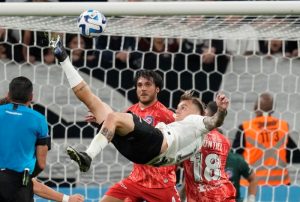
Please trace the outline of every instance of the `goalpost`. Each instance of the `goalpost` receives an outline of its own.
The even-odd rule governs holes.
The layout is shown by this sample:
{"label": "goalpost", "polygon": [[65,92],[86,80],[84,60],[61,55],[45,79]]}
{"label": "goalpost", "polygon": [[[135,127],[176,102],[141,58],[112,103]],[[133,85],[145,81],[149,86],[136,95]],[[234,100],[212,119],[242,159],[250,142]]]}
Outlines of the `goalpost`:
{"label": "goalpost", "polygon": [[[140,69],[150,69],[158,71],[165,79],[164,89],[160,98],[165,105],[175,109],[179,95],[185,90],[192,89],[206,102],[212,99],[217,90],[223,90],[232,101],[222,130],[232,141],[240,123],[254,116],[253,105],[258,94],[266,91],[272,93],[276,101],[275,116],[285,120],[289,123],[291,136],[300,149],[300,110],[300,5],[300,1],[256,1],[206,2],[135,2],[109,3],[0,3],[0,96],[4,96],[7,91],[9,82],[14,76],[23,75],[33,80],[34,86],[35,108],[47,116],[52,137],[52,148],[48,156],[47,168],[40,176],[45,183],[51,183],[66,193],[82,193],[88,201],[98,201],[109,187],[128,175],[131,170],[131,163],[123,157],[110,145],[94,160],[91,170],[87,173],[80,173],[77,166],[67,156],[64,150],[69,145],[85,150],[96,131],[96,127],[85,123],[84,116],[88,113],[86,108],[75,98],[62,71],[48,50],[48,42],[57,32],[63,35],[65,45],[70,53],[72,62],[95,93],[117,110],[122,111],[136,101],[134,88],[131,81],[136,71]],[[291,179],[291,186],[259,187],[257,201],[300,201],[300,163],[289,163],[288,167]],[[97,39],[86,39],[80,38],[76,24],[77,16],[86,9],[97,9],[109,18],[105,33]]]}

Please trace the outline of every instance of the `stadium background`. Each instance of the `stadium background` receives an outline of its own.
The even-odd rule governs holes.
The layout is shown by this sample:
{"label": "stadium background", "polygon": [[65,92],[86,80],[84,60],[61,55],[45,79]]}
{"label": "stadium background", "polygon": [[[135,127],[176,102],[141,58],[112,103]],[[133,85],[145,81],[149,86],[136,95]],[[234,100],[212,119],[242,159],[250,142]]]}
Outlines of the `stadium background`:
{"label": "stadium background", "polygon": [[[226,122],[222,128],[227,136],[232,140],[239,124],[253,116],[253,104],[258,94],[267,91],[274,94],[276,102],[275,115],[288,121],[292,137],[299,147],[300,111],[299,93],[300,89],[300,60],[296,57],[286,57],[285,47],[273,54],[269,49],[265,52],[255,46],[251,54],[231,53],[227,52],[225,47],[219,51],[213,65],[209,66],[203,66],[201,60],[201,54],[195,50],[200,41],[195,40],[190,43],[195,47],[191,52],[184,52],[181,46],[175,51],[171,51],[166,48],[161,52],[154,51],[150,48],[146,50],[140,50],[136,46],[132,51],[142,56],[140,61],[146,65],[136,66],[132,64],[123,66],[115,62],[87,67],[87,57],[91,51],[98,56],[98,61],[105,61],[101,58],[104,51],[100,49],[94,50],[95,40],[83,51],[83,64],[76,65],[81,74],[93,89],[105,102],[109,103],[118,111],[122,111],[136,101],[131,81],[136,70],[143,68],[156,70],[165,78],[165,84],[160,98],[165,105],[173,109],[177,106],[176,100],[184,90],[193,89],[206,101],[211,100],[216,91],[222,90],[230,97],[231,103]],[[34,83],[34,93],[35,101],[34,108],[47,116],[52,138],[52,149],[49,153],[46,170],[41,174],[41,179],[50,185],[57,186],[59,190],[69,194],[78,192],[84,194],[89,201],[98,200],[100,196],[104,194],[107,188],[129,174],[132,165],[114,149],[112,144],[103,151],[93,163],[93,168],[87,173],[79,173],[78,167],[68,159],[65,151],[66,145],[74,145],[78,148],[85,149],[96,131],[96,128],[84,122],[84,117],[87,113],[85,107],[73,96],[65,77],[57,63],[47,64],[41,58],[32,64],[16,57],[19,51],[18,47],[20,43],[9,42],[7,38],[0,41],[0,45],[7,44],[12,47],[13,56],[0,59],[0,95],[5,95],[11,78],[20,75],[28,76]],[[287,165],[293,182],[291,187],[263,187],[258,190],[259,201],[300,201],[300,187],[299,164],[295,163]],[[29,48],[37,48],[43,54],[46,46],[38,44],[21,44]],[[107,43],[103,49],[115,55],[119,50],[112,47]],[[204,38],[198,37],[212,45],[213,38]],[[175,39],[169,37],[166,43]],[[285,44],[289,40],[281,39]],[[149,43],[153,44],[153,36]],[[124,36],[119,36],[125,41]],[[108,41],[113,38],[110,36]],[[298,39],[292,40],[298,42]]]}

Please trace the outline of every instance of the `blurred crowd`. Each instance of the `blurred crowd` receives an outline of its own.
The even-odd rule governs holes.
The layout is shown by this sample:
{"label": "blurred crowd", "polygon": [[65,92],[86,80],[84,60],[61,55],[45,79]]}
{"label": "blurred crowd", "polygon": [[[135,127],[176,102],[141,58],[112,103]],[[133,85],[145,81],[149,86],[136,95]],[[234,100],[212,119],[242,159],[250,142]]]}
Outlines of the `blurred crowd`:
{"label": "blurred crowd", "polygon": [[[132,87],[135,70],[145,69],[157,71],[165,80],[164,88],[159,96],[159,100],[166,106],[175,109],[178,103],[173,101],[178,99],[184,90],[193,89],[200,94],[204,103],[208,103],[213,100],[214,95],[220,88],[223,77],[231,60],[237,57],[261,56],[267,59],[276,57],[298,59],[299,55],[298,41],[291,41],[275,39],[263,40],[211,39],[140,37],[103,35],[93,39],[84,37],[78,34],[63,34],[63,40],[68,53],[74,66],[92,77],[101,80],[123,94],[127,96],[130,101],[134,103],[138,102],[135,91]],[[297,148],[297,144],[288,135],[289,131],[287,123],[285,128],[278,130],[285,132],[277,133],[278,129],[269,124],[260,124],[265,126],[262,133],[260,127],[257,134],[261,134],[261,139],[255,138],[259,135],[253,135],[247,127],[251,121],[244,121],[237,132],[232,148],[245,157],[249,163],[251,159],[250,165],[262,173],[256,173],[260,184],[267,184],[263,179],[270,176],[274,178],[271,185],[286,184],[292,184],[285,167],[290,163],[299,163],[300,152]],[[39,64],[52,65],[57,63],[49,47],[49,39],[58,33],[35,32],[26,30],[8,30],[0,27],[0,62],[12,61],[16,63],[34,65]],[[253,149],[249,143],[249,138],[257,145],[264,145],[262,151],[266,151],[276,143],[276,149],[284,151],[280,156],[282,163],[277,170],[281,173],[266,174],[265,167],[261,162],[262,158],[266,164],[274,167],[273,156],[267,151],[265,156],[258,158],[252,156],[246,152]],[[262,104],[255,104],[255,113],[259,112],[258,108],[268,114],[269,120],[261,118],[261,114],[257,115],[256,119],[260,118],[262,123],[267,122],[273,123],[279,120],[271,120],[273,111],[273,98],[268,94],[263,94]],[[239,25],[241,18],[237,16],[226,19],[230,23]],[[279,136],[266,143],[265,139],[274,133]],[[239,29],[251,30],[250,24],[245,23]],[[284,180],[277,180],[283,176]],[[265,132],[266,130],[275,132]],[[8,0],[5,2],[14,2]]]}
{"label": "blurred crowd", "polygon": [[[99,37],[95,39],[85,38],[78,34],[63,34],[64,42],[70,55],[73,65],[89,75],[106,83],[120,92],[124,94],[128,93],[128,97],[131,102],[136,102],[137,100],[128,78],[133,78],[135,70],[142,69],[148,69],[157,71],[163,76],[166,82],[164,87],[169,90],[163,90],[160,98],[165,105],[172,108],[176,108],[177,103],[172,101],[178,99],[184,90],[192,89],[196,89],[205,103],[213,100],[214,93],[219,90],[222,80],[224,74],[231,59],[237,56],[265,56],[265,58],[279,57],[294,58],[298,58],[298,42],[274,39],[264,40],[259,40],[253,39],[249,40],[232,38],[228,39],[206,39],[137,37],[105,35]],[[48,46],[51,33],[23,30],[7,30],[0,27],[0,59],[4,60],[7,59],[12,60],[18,63],[25,63],[30,64],[41,63],[49,65],[56,63],[55,59]],[[222,23],[230,25],[232,34],[239,36],[242,30],[248,33],[257,32],[248,21],[253,19],[236,16],[229,16],[222,19]],[[267,22],[266,26],[281,23],[281,17],[275,17]],[[191,23],[198,22],[191,18]],[[41,0],[32,0],[39,3]]]}
{"label": "blurred crowd", "polygon": [[[222,80],[222,76],[226,71],[230,59],[234,56],[239,56],[262,55],[268,57],[277,57],[298,58],[298,46],[297,41],[271,40],[236,40],[232,39],[222,40],[209,39],[205,40],[201,39],[171,38],[155,38],[116,36],[108,36],[104,35],[94,39],[86,38],[78,34],[64,34],[64,40],[74,66],[78,67],[82,71],[102,81],[106,81],[109,85],[121,91],[132,86],[128,81],[127,76],[133,77],[133,70],[144,69],[148,69],[157,71],[166,78],[165,88],[175,92],[178,89],[187,90],[193,88],[202,93],[202,99],[206,104],[213,99],[214,92],[218,91]],[[55,59],[48,46],[50,37],[44,32],[37,32],[22,30],[12,30],[0,29],[0,60],[8,59],[20,63],[34,64],[40,62],[48,65],[56,63]],[[168,106],[170,102],[168,92],[164,90],[162,97],[164,103]],[[134,97],[129,95],[134,93],[128,93],[132,102],[136,101]],[[173,103],[171,107],[175,108],[178,103]],[[182,92],[175,93],[174,96],[179,96]],[[121,87],[118,79],[111,78],[121,78]]]}

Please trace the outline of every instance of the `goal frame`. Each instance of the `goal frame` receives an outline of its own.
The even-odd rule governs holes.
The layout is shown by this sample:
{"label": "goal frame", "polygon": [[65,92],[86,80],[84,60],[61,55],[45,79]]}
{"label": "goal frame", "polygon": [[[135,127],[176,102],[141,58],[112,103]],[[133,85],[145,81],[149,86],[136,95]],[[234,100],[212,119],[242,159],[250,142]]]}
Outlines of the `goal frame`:
{"label": "goal frame", "polygon": [[76,16],[84,10],[91,9],[99,10],[106,16],[142,15],[151,16],[159,15],[163,16],[170,15],[291,15],[300,14],[300,1],[245,1],[209,2],[205,1],[201,2],[189,1],[184,2],[96,2],[43,2],[45,3],[37,2],[33,2],[21,3],[17,2],[5,3],[0,3],[0,16],[10,16],[14,15],[21,16]]}
{"label": "goal frame", "polygon": [[[174,15],[178,15],[180,19],[184,15],[195,17],[199,15],[207,16],[212,15],[217,17],[225,15],[247,15],[276,16],[287,16],[300,15],[300,1],[231,1],[221,2],[217,1],[213,2],[198,2],[186,1],[184,2],[99,2],[95,3],[89,2],[88,3],[84,2],[61,2],[33,3],[29,2],[25,3],[0,3],[0,16],[4,17],[8,16],[9,21],[13,24],[12,17],[27,16],[30,17],[35,15],[38,19],[48,16],[55,16],[63,18],[66,16],[71,16],[76,22],[76,18],[83,10],[94,9],[101,11],[106,17],[113,16],[128,16],[126,15],[142,17],[146,16],[153,17],[160,16],[165,17]],[[65,194],[81,192],[83,189],[83,194],[90,198],[89,194],[92,190],[99,195],[103,194],[106,186],[114,181],[110,181],[115,171],[113,169],[121,165],[122,169],[121,174],[122,178],[128,174],[126,169],[132,164],[122,164],[118,153],[116,152],[113,159],[109,159],[103,154],[99,155],[96,162],[101,162],[94,167],[93,169],[94,174],[92,180],[87,182],[87,177],[81,174],[76,170],[76,175],[72,174],[75,178],[76,188],[71,187],[65,190]],[[261,57],[260,63],[256,62],[262,70],[266,62],[274,62],[274,67],[279,69],[270,74],[277,76],[279,75],[281,68],[279,68],[281,60],[278,59],[270,54],[259,56],[254,53],[246,56],[230,56],[229,74],[225,79],[239,82],[239,79],[243,80],[248,80],[247,73],[252,71],[251,61]],[[60,170],[62,165],[64,169],[61,173],[65,182],[71,185],[74,182],[69,182],[67,173],[75,172],[69,161],[65,161],[60,154],[66,145],[71,143],[83,148],[89,143],[85,140],[89,139],[81,136],[80,139],[73,139],[68,137],[66,132],[63,136],[65,137],[59,141],[54,141],[54,147],[52,150],[53,156],[59,156],[59,158],[54,161],[49,163],[49,169],[45,172],[46,181],[54,179],[52,175],[56,165]],[[236,87],[238,93],[233,95],[231,99],[239,102],[235,108],[230,109],[234,114],[232,117],[229,112],[229,119],[236,120],[244,120],[244,117],[252,115],[252,108],[248,107],[249,102],[257,91],[255,90],[245,97],[243,90]],[[103,83],[99,83],[94,82],[93,78],[90,74],[89,77],[83,78],[93,84],[94,89],[98,94],[101,90],[97,91],[95,86],[103,88],[107,88],[107,83],[106,79]],[[56,64],[45,67],[47,68],[36,68],[36,65],[32,65],[33,72],[36,73],[36,70],[45,70],[45,75],[50,74],[56,68]],[[237,74],[235,70],[240,67],[231,62],[242,58],[243,66],[241,66],[241,72],[244,70],[247,74]],[[281,99],[284,95],[289,101],[290,94],[294,93],[297,94],[300,85],[295,85],[299,87],[294,89],[295,92],[288,91],[286,95],[281,90],[278,94]],[[216,38],[210,34],[209,38],[205,35],[197,34],[194,41],[191,43],[196,44],[196,40],[198,36],[209,41],[209,46],[211,46],[211,41]],[[279,59],[290,60],[290,72],[295,71],[293,67],[297,60],[296,58],[287,58],[283,56]],[[230,124],[225,124],[224,131],[230,135],[236,133],[235,128],[232,128]],[[100,164],[108,168],[107,171],[107,175],[96,173],[95,170],[100,170]],[[285,82],[288,80],[293,81],[293,75],[289,75],[282,74],[282,76],[278,76]],[[288,116],[294,117],[290,113],[294,108],[289,109],[280,114],[280,117],[284,118]],[[26,65],[18,65],[15,72],[26,73],[23,69],[28,70],[30,69],[22,67]],[[270,190],[271,197],[275,198],[278,197],[276,194],[277,187],[271,187]],[[297,119],[300,113],[297,112],[293,123],[292,132],[295,133],[297,127],[295,127]],[[41,92],[42,87],[54,83],[51,79],[47,79],[46,83],[42,83],[40,90]],[[109,38],[116,32],[106,32],[105,35]],[[115,97],[110,95],[108,100],[111,104]],[[76,111],[75,115],[79,114],[81,108],[74,107]],[[124,39],[127,35],[117,32],[119,37],[120,36]],[[288,188],[288,197],[290,197],[293,189]],[[296,40],[300,45],[300,35],[298,34]],[[296,176],[300,176],[298,174],[300,169],[295,168]],[[275,35],[271,35],[269,39],[277,38],[279,38]],[[65,83],[58,83],[58,87],[62,86],[63,87]],[[63,112],[60,104],[58,109],[61,113]],[[71,116],[69,123],[77,116]],[[262,196],[261,189],[258,189],[259,196]],[[36,32],[42,30],[36,29],[32,29],[31,31]],[[172,93],[178,90],[180,85],[178,83],[178,88],[172,91]],[[293,182],[294,185],[300,188],[298,183]],[[162,36],[167,39],[176,37]],[[298,82],[300,77],[295,77],[295,81]],[[108,25],[108,31],[110,30],[112,23]],[[144,26],[151,29],[149,23]],[[5,70],[11,70],[8,64]],[[289,168],[295,167],[293,164],[289,164]],[[109,147],[109,152],[112,153],[110,150],[116,151],[114,149]],[[18,28],[15,30],[21,32],[22,28]],[[170,98],[170,103],[173,103],[173,97]],[[45,105],[48,106],[53,105],[50,102]],[[289,106],[297,105],[289,102]],[[149,37],[153,38],[157,35],[154,34]],[[57,123],[51,123],[51,126],[57,125]],[[73,125],[68,125],[66,131]],[[285,87],[284,82],[279,86]],[[232,85],[232,92],[236,86]],[[126,89],[126,93],[130,91],[132,89]],[[55,184],[59,187],[60,181]],[[52,91],[56,93],[60,89]],[[77,127],[75,120],[74,122],[74,126]],[[133,28],[128,26],[128,29],[135,29]],[[79,32],[72,32],[74,33],[79,35]],[[191,55],[194,53],[189,53],[185,55]],[[43,103],[42,99],[37,101]],[[240,38],[239,41],[241,41],[245,38]],[[4,25],[0,23],[0,28]],[[40,84],[34,79],[35,83]],[[299,53],[300,57],[300,49],[298,47]],[[233,93],[230,91],[226,92],[227,93]],[[221,55],[224,53],[220,53],[217,55]],[[27,66],[31,67],[31,63]],[[267,87],[268,91],[271,87]],[[55,100],[53,104],[57,104]],[[59,120],[59,124],[63,121]],[[79,131],[83,131],[81,127]],[[152,38],[150,43],[153,43]],[[34,78],[37,77],[34,73]],[[56,23],[58,21],[52,20]],[[297,143],[298,146],[300,139]],[[101,167],[105,172],[106,170]],[[265,75],[269,79],[268,75]]]}

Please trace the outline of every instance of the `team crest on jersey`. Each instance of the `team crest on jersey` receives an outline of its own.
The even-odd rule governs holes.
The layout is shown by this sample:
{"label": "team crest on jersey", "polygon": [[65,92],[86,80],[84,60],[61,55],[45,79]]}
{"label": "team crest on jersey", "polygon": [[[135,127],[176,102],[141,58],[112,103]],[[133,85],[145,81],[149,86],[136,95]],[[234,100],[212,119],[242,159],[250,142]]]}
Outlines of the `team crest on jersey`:
{"label": "team crest on jersey", "polygon": [[144,119],[148,124],[153,125],[154,123],[154,117],[149,115],[144,118]]}

